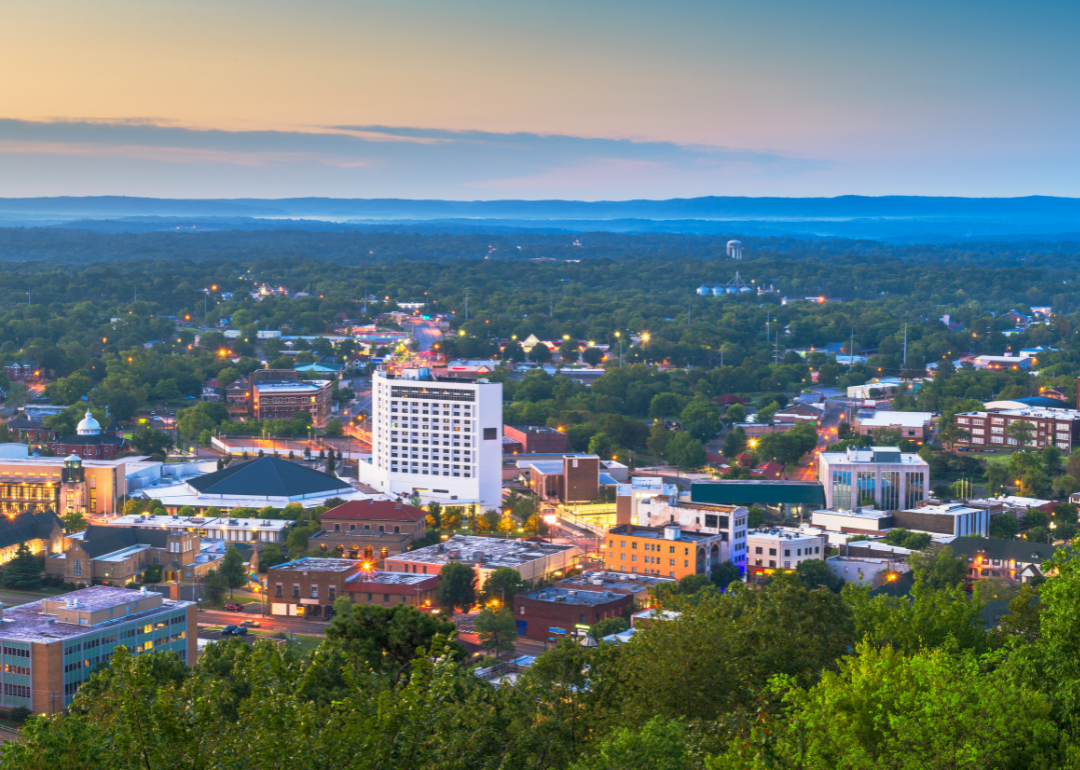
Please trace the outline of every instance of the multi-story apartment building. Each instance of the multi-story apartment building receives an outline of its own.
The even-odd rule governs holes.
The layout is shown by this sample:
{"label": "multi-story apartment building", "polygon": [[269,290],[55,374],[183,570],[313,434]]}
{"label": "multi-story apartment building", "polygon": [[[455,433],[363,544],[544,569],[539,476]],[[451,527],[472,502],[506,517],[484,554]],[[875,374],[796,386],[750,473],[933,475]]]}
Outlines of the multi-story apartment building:
{"label": "multi-story apartment building", "polygon": [[744,506],[697,503],[674,500],[667,497],[654,498],[652,506],[639,506],[639,520],[642,525],[661,527],[670,524],[678,524],[685,531],[720,536],[718,562],[730,561],[744,571],[746,566],[746,543],[748,508]]}
{"label": "multi-story apartment building", "polygon": [[955,421],[957,426],[967,431],[971,435],[958,441],[957,445],[974,447],[1001,448],[1017,446],[1017,441],[1007,435],[1007,429],[1013,422],[1024,421],[1030,424],[1031,439],[1028,446],[1038,448],[1054,445],[1068,454],[1080,441],[1080,410],[1031,407],[994,412],[972,412],[956,414]]}
{"label": "multi-story apartment building", "polygon": [[502,384],[481,379],[470,381],[435,377],[428,369],[405,369],[400,375],[380,368],[373,376],[372,399],[372,457],[369,463],[360,462],[360,481],[383,493],[402,496],[416,494],[425,499],[454,504],[476,503],[486,508],[498,508],[501,503],[502,465]]}
{"label": "multi-story apartment building", "polygon": [[670,524],[660,527],[636,526],[628,524],[615,527],[609,530],[604,550],[605,569],[612,572],[642,573],[678,579],[691,574],[708,574],[712,568],[723,562],[723,537],[719,534],[684,531],[679,524]]}
{"label": "multi-story apartment building", "polygon": [[928,497],[930,475],[928,463],[915,453],[903,453],[896,447],[852,448],[842,452],[824,452],[819,455],[819,480],[822,484],[825,497],[825,508],[837,510],[854,510],[861,506],[871,506],[884,511],[914,507]]}
{"label": "multi-story apartment building", "polygon": [[259,420],[278,419],[291,419],[298,411],[310,414],[313,426],[322,427],[328,421],[331,411],[332,380],[303,380],[297,370],[267,370],[255,370],[248,377],[230,384],[226,390],[226,408],[233,417],[251,417]]}
{"label": "multi-story apartment building", "polygon": [[68,708],[81,684],[94,672],[99,662],[108,660],[118,646],[124,646],[134,654],[169,651],[175,652],[190,666],[196,658],[197,625],[196,606],[191,602],[167,599],[158,593],[107,586],[94,586],[55,597],[4,609],[0,630],[3,664],[0,668],[0,708],[26,707],[37,713],[56,713]]}
{"label": "multi-story apartment building", "polygon": [[758,579],[778,571],[795,570],[802,561],[814,559],[823,560],[826,555],[826,538],[796,530],[777,529],[751,529],[747,535],[748,558],[747,571],[748,579]]}

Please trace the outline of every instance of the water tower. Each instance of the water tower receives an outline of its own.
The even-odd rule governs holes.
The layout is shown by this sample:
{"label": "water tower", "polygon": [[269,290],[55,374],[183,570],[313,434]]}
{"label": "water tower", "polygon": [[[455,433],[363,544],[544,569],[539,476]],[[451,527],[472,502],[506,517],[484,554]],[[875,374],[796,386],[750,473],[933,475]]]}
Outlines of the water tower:
{"label": "water tower", "polygon": [[740,241],[736,240],[731,240],[727,242],[726,248],[727,256],[735,260],[742,260],[743,247]]}

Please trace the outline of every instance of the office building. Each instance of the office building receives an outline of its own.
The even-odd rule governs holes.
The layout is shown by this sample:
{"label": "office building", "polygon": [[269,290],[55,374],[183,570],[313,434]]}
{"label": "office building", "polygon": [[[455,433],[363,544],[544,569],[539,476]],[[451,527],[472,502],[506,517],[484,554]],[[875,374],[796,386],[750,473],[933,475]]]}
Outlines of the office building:
{"label": "office building", "polygon": [[1030,427],[1029,447],[1041,448],[1047,446],[1055,446],[1069,454],[1080,439],[1080,411],[1073,409],[1026,407],[993,412],[976,412],[960,413],[955,416],[956,426],[966,431],[970,435],[955,442],[960,446],[979,447],[1017,447],[1017,440],[1008,435],[1008,427],[1015,422],[1027,422]]}
{"label": "office building", "polygon": [[37,713],[58,713],[69,706],[82,683],[91,675],[98,663],[107,661],[117,647],[123,645],[133,654],[173,651],[190,666],[196,657],[197,621],[194,602],[167,599],[158,593],[107,586],[93,587],[3,610],[0,635],[5,664],[0,668],[0,708],[26,707]]}
{"label": "office building", "polygon": [[746,564],[746,542],[748,509],[744,506],[706,504],[681,501],[665,497],[654,498],[652,505],[639,507],[639,519],[642,525],[658,528],[671,524],[678,524],[683,531],[719,536],[718,553],[714,555],[713,564],[730,561],[744,571]]}
{"label": "office building", "polygon": [[418,495],[424,500],[436,500],[444,504],[478,504],[486,508],[498,508],[502,500],[502,385],[482,378],[472,381],[436,377],[427,369],[405,369],[400,375],[381,368],[373,376],[371,422],[372,457],[370,462],[360,462],[360,481],[383,493],[398,496]]}
{"label": "office building", "polygon": [[127,494],[125,460],[84,460],[76,455],[67,458],[35,457],[12,459],[8,458],[0,459],[0,510],[8,516],[25,511],[41,511],[50,509],[61,515],[71,512],[79,512],[93,515],[114,512],[117,500]]}
{"label": "office building", "polygon": [[647,574],[678,579],[691,574],[708,574],[712,568],[723,562],[723,537],[719,534],[684,531],[679,524],[670,524],[660,527],[636,526],[628,524],[614,527],[608,533],[604,554],[605,568],[609,571]]}
{"label": "office building", "polygon": [[825,537],[798,530],[789,530],[781,528],[750,530],[747,535],[747,579],[759,580],[778,571],[793,571],[803,561],[814,559],[824,560],[827,549]]}
{"label": "office building", "polygon": [[887,511],[914,507],[928,497],[930,473],[928,463],[915,453],[903,453],[896,447],[851,448],[843,452],[824,452],[819,455],[819,480],[823,488],[826,508],[840,510],[854,510],[861,506],[868,506]]}
{"label": "office building", "polygon": [[359,562],[344,559],[307,557],[270,567],[267,572],[266,593],[271,615],[330,619],[333,615],[333,603],[344,594],[346,578],[363,567]]}
{"label": "office building", "polygon": [[970,507],[964,504],[938,504],[921,506],[917,508],[893,511],[891,515],[893,527],[928,533],[936,537],[960,537],[974,535],[988,536],[989,523],[992,512],[983,507]]}

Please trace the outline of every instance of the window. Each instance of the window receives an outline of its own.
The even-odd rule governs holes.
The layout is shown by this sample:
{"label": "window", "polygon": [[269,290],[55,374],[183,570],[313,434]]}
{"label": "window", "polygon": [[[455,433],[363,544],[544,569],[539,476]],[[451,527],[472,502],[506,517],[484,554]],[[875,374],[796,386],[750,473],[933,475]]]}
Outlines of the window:
{"label": "window", "polygon": [[283,588],[282,584],[278,583],[275,587],[275,598],[283,598]]}
{"label": "window", "polygon": [[497,428],[483,428],[483,436],[484,440],[493,440],[497,439]]}
{"label": "window", "polygon": [[310,585],[310,598],[318,600],[319,596],[318,585]]}
{"label": "window", "polygon": [[334,603],[336,596],[336,586],[328,586],[328,599],[330,603]]}
{"label": "window", "polygon": [[299,584],[293,584],[292,591],[292,598],[296,599],[300,599],[300,588]]}

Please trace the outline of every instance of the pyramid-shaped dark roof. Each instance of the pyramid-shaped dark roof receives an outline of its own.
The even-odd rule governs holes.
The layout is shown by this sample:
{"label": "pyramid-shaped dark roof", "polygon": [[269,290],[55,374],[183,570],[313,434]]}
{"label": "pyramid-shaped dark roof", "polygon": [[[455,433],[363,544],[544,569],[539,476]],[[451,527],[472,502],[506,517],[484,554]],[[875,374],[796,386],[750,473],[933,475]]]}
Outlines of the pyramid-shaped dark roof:
{"label": "pyramid-shaped dark roof", "polygon": [[301,465],[270,456],[245,462],[233,463],[221,470],[187,481],[188,485],[204,494],[215,495],[292,497],[351,490],[347,482]]}

